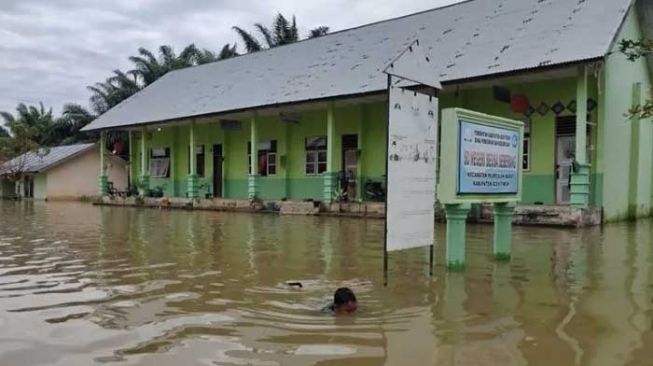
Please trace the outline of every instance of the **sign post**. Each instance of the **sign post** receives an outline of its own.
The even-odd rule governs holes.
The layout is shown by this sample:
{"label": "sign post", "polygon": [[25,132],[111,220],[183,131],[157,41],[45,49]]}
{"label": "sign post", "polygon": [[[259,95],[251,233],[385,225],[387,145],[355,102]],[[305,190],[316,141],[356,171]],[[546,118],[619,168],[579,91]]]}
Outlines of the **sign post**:
{"label": "sign post", "polygon": [[386,168],[387,180],[386,187],[384,261],[384,286],[388,281],[388,253],[392,252],[421,247],[429,247],[430,274],[432,275],[434,252],[437,147],[438,135],[438,99],[433,95],[425,94],[424,91],[433,92],[442,86],[433,77],[437,72],[419,46],[419,41],[414,41],[389,64],[384,71],[388,76],[388,112]]}
{"label": "sign post", "polygon": [[450,270],[458,270],[465,267],[465,223],[471,203],[491,203],[494,207],[494,254],[497,259],[505,260],[510,258],[512,219],[514,204],[521,199],[522,172],[523,126],[521,122],[461,109],[453,108],[442,111],[442,132],[441,153],[448,158],[441,160],[441,179],[438,188],[439,201],[444,204],[447,218],[447,265]]}

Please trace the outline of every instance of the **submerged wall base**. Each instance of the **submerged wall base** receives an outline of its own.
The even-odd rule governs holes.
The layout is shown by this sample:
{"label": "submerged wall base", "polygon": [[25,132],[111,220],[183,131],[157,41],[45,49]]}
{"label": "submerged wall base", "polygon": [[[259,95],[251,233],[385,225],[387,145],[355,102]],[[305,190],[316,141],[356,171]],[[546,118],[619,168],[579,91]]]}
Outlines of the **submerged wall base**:
{"label": "submerged wall base", "polygon": [[[212,211],[245,212],[276,213],[286,215],[313,215],[334,216],[383,219],[385,214],[385,204],[377,202],[357,202],[325,204],[317,201],[276,201],[262,202],[254,200],[230,199],[215,198],[211,199],[122,197],[104,197],[93,202],[97,205],[139,207],[167,209],[208,210]],[[597,207],[583,208],[576,208],[568,206],[536,206],[525,205],[516,207],[514,211],[513,224],[518,225],[553,226],[578,228],[583,227],[596,226],[602,224],[602,209]],[[479,210],[473,210],[468,217],[468,221],[486,223],[493,223],[493,209],[491,205],[482,205]],[[444,210],[440,207],[436,212],[435,221],[444,221]]]}

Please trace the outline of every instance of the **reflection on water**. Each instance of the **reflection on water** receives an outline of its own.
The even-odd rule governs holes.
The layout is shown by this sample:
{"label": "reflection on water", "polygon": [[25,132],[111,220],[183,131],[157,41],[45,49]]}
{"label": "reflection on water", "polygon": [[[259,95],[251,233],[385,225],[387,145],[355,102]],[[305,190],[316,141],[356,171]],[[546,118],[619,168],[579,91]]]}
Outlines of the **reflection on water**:
{"label": "reflection on water", "polygon": [[[86,365],[102,363],[124,365],[648,365],[653,356],[652,309],[653,273],[652,226],[649,222],[577,231],[540,228],[516,228],[512,263],[495,263],[491,258],[491,226],[469,227],[467,272],[448,275],[443,269],[443,247],[438,245],[435,277],[428,278],[427,249],[391,254],[389,288],[381,285],[383,221],[265,215],[102,208],[70,203],[41,204],[2,202],[0,206],[0,365]],[[359,296],[360,310],[357,316],[336,318],[318,312],[336,287],[350,285]],[[285,287],[285,281],[302,281],[302,290]],[[443,232],[439,227],[438,242],[442,244]]]}

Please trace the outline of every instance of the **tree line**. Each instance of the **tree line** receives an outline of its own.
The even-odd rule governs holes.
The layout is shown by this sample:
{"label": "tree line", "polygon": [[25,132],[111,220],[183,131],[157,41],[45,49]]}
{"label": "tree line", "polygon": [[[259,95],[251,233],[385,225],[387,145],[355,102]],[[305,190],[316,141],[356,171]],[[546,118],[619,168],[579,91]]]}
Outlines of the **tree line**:
{"label": "tree line", "polygon": [[[5,111],[0,112],[0,131],[0,164],[26,152],[45,147],[97,140],[97,134],[79,131],[85,126],[99,116],[171,71],[223,60],[240,55],[236,43],[224,45],[216,52],[191,44],[185,47],[178,54],[170,45],[162,45],[154,52],[141,47],[137,51],[137,55],[129,57],[132,67],[129,71],[114,70],[108,78],[87,87],[91,93],[88,107],[75,103],[68,103],[63,106],[61,116],[55,117],[51,108],[47,108],[41,103],[37,106],[20,103],[13,114]],[[254,32],[236,26],[232,28],[240,38],[245,47],[245,53],[251,53],[296,42],[301,39],[295,17],[289,19],[279,13],[274,18],[271,27],[258,23],[254,24]],[[328,34],[330,28],[323,26],[309,30],[305,38],[314,38]],[[118,133],[110,136],[110,143],[120,140],[125,140],[125,136]]]}

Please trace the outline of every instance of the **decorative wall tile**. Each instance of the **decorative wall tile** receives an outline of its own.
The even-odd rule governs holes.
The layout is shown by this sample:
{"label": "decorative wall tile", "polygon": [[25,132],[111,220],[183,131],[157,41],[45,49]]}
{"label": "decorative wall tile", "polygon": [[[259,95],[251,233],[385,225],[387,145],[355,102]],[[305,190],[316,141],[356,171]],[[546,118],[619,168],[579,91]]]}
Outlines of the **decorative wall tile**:
{"label": "decorative wall tile", "polygon": [[544,102],[542,102],[537,108],[537,112],[542,116],[544,116],[550,111],[550,107]]}
{"label": "decorative wall tile", "polygon": [[552,110],[556,115],[560,115],[564,111],[566,107],[565,106],[562,102],[558,101],[552,106]]}
{"label": "decorative wall tile", "polygon": [[576,113],[577,109],[577,104],[576,100],[572,100],[572,101],[568,103],[566,109],[573,113]]}

